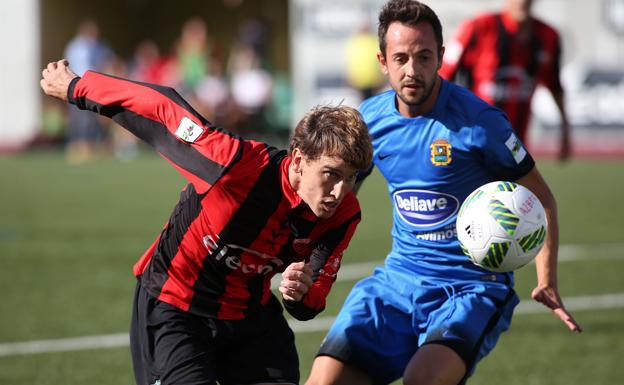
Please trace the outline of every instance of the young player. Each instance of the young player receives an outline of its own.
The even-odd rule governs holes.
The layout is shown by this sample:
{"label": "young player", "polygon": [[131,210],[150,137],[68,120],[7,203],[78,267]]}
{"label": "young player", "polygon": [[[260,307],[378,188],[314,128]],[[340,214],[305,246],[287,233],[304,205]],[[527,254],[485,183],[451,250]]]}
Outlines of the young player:
{"label": "young player", "polygon": [[558,237],[555,199],[536,168],[533,160],[516,136],[503,112],[481,100],[465,89],[443,80],[437,74],[443,56],[442,27],[436,14],[424,4],[410,0],[391,0],[383,8],[379,16],[380,62],[383,72],[388,75],[392,90],[366,100],[360,108],[373,138],[374,162],[387,181],[394,210],[393,245],[383,267],[355,285],[320,348],[307,384],[386,384],[402,377],[405,384],[456,384],[464,382],[473,371],[478,361],[491,351],[501,333],[509,327],[513,310],[519,300],[513,289],[513,273],[494,273],[473,265],[460,249],[456,234],[455,221],[460,203],[476,188],[495,179],[516,181],[534,192],[546,208],[549,225],[548,240],[536,260],[538,283],[531,296],[554,311],[570,330],[580,331],[580,327],[565,309],[558,292],[556,268]]}
{"label": "young player", "polygon": [[565,109],[564,91],[560,81],[561,45],[559,34],[553,27],[532,16],[531,11],[534,0],[505,0],[504,11],[496,13],[489,13],[467,20],[460,25],[448,47],[440,73],[442,77],[448,80],[456,79],[467,86],[481,98],[505,111],[521,140],[526,143],[531,112],[531,101],[538,83],[545,86],[552,94],[561,116],[560,159],[567,159],[570,154],[570,129]]}
{"label": "young player", "polygon": [[295,384],[299,382],[298,361],[293,335],[282,313],[282,306],[270,290],[271,278],[278,272],[284,272],[279,289],[284,307],[298,320],[311,319],[324,309],[326,297],[336,277],[342,256],[360,220],[359,204],[351,191],[358,172],[367,168],[371,161],[372,149],[366,126],[357,110],[344,106],[314,108],[300,121],[294,133],[289,151],[281,151],[263,143],[241,139],[215,127],[198,114],[171,88],[131,81],[93,72],[77,77],[63,60],[49,64],[42,72],[41,86],[46,94],[109,117],[151,145],[189,181],[168,222],[154,243],[133,267],[138,280],[131,326],[131,348],[136,380],[139,385],[158,384]]}

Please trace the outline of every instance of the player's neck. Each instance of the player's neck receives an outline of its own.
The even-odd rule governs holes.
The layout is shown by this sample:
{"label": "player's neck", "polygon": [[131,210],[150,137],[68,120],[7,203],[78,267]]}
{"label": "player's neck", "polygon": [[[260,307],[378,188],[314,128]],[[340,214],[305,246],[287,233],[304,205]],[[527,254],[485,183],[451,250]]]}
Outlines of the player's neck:
{"label": "player's neck", "polygon": [[524,9],[512,8],[508,8],[505,12],[514,20],[520,25],[529,23],[532,17],[530,11]]}

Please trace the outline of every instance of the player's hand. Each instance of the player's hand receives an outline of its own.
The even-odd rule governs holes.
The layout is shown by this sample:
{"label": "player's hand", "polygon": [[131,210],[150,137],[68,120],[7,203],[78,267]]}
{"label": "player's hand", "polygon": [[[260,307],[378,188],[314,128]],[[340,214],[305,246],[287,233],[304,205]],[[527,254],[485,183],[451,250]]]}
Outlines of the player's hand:
{"label": "player's hand", "polygon": [[49,63],[42,71],[42,78],[40,82],[40,85],[46,95],[55,97],[62,100],[67,101],[67,94],[69,86],[72,80],[78,76],[69,69],[67,60],[63,59],[58,61]]}
{"label": "player's hand", "polygon": [[279,290],[285,300],[294,301],[300,301],[307,292],[313,283],[312,276],[313,272],[309,265],[302,261],[300,262],[296,262],[289,265],[282,274],[282,280],[280,283]]}
{"label": "player's hand", "polygon": [[571,331],[582,333],[582,327],[577,323],[569,312],[565,308],[557,290],[551,287],[543,287],[537,286],[532,292],[532,298],[541,303],[552,310],[554,314],[561,319]]}

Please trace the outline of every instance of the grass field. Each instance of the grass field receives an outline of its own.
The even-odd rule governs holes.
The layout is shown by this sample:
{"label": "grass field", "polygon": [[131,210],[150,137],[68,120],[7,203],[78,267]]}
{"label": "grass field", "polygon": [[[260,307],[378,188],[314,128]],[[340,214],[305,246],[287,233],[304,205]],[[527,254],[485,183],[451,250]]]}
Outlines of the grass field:
{"label": "grass field", "polygon": [[[0,158],[0,294],[0,345],[29,341],[124,333],[128,328],[134,283],[130,268],[158,233],[176,202],[178,193],[185,182],[163,161],[148,153],[127,164],[109,158],[79,166],[68,166],[60,153],[47,152]],[[482,362],[469,384],[562,384],[611,385],[621,383],[624,376],[624,306],[618,305],[594,310],[591,301],[589,309],[576,311],[574,315],[586,330],[582,335],[573,335],[549,313],[517,314],[509,332],[504,335],[492,355]],[[560,291],[565,298],[624,293],[624,207],[621,203],[624,193],[624,163],[613,161],[577,161],[562,165],[540,160],[540,168],[558,198],[563,260],[560,265]],[[92,384],[133,384],[129,351],[126,346],[72,351],[0,356],[0,385]],[[360,192],[365,217],[344,260],[344,265],[370,261],[381,262],[389,247],[390,205],[380,177],[375,173]],[[306,378],[313,356],[325,332],[297,333],[297,341],[300,352],[302,378]],[[336,282],[323,317],[334,316],[355,280]],[[534,269],[530,265],[517,273],[517,292],[526,300],[535,282]]]}

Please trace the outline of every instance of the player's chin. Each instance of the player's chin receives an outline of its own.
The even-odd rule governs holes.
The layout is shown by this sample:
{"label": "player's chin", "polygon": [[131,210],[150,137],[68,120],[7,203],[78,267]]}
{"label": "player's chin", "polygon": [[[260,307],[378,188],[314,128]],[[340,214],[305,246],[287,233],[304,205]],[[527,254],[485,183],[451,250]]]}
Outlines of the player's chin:
{"label": "player's chin", "polygon": [[404,88],[402,94],[402,98],[406,104],[411,105],[420,105],[422,102],[422,98],[423,94],[422,89],[418,88]]}
{"label": "player's chin", "polygon": [[332,216],[335,212],[337,207],[337,205],[331,204],[321,203],[313,210],[317,217],[322,218],[328,218]]}

